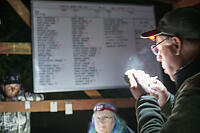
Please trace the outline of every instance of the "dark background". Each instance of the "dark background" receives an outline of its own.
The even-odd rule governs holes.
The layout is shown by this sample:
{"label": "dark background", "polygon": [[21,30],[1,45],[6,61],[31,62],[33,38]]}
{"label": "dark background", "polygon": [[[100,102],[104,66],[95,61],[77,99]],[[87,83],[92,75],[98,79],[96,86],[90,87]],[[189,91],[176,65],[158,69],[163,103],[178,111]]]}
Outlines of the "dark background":
{"label": "dark background", "polygon": [[[67,133],[82,133],[87,132],[88,127],[92,114],[92,110],[85,111],[74,111],[72,115],[65,115],[64,112],[51,113],[49,112],[31,113],[31,127],[32,133]],[[17,14],[14,10],[8,3],[6,0],[0,0],[0,17],[1,21],[0,28],[0,42],[31,42],[31,28],[27,26],[21,18]],[[4,73],[9,72],[19,72],[21,75],[22,81],[24,88],[28,91],[33,91],[33,82],[32,59],[32,55],[0,55],[0,80]],[[171,5],[164,3],[159,2],[155,0],[87,0],[87,2],[108,3],[126,4],[139,5],[154,5],[155,11],[156,23],[162,17],[164,13],[172,9]],[[91,99],[82,91],[75,91],[73,92],[46,93],[44,94],[46,100],[50,100],[73,99]],[[129,88],[116,88],[118,89],[106,90],[99,90],[103,98],[109,98],[132,97],[128,89]],[[131,128],[136,131],[136,127],[135,110],[134,108],[129,108],[125,109],[118,109],[118,113],[120,117],[124,119]],[[174,84],[170,81],[167,75],[163,74],[163,79],[164,83],[167,87],[173,93],[175,92],[174,88]],[[21,0],[28,8],[30,10],[30,0]]]}

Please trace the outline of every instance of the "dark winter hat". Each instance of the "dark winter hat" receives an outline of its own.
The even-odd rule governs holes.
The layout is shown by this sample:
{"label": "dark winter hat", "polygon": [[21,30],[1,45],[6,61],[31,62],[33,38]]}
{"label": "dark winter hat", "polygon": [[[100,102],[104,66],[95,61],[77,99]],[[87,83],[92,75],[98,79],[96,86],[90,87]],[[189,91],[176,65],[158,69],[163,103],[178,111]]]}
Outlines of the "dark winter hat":
{"label": "dark winter hat", "polygon": [[141,38],[149,38],[150,36],[165,35],[173,36],[176,35],[182,38],[183,39],[200,39],[200,12],[198,9],[191,7],[185,7],[183,8],[179,8],[171,11],[165,14],[163,18],[159,21],[158,27],[155,29],[141,34]]}
{"label": "dark winter hat", "polygon": [[6,85],[6,84],[19,83],[20,84],[21,83],[20,79],[20,75],[16,73],[7,73],[9,74],[5,74],[3,77],[3,84]]}

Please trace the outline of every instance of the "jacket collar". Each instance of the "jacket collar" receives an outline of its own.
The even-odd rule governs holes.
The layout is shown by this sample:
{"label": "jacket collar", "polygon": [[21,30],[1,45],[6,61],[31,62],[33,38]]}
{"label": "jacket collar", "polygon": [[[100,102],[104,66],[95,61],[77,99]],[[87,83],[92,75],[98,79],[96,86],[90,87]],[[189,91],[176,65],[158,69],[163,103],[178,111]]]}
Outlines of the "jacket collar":
{"label": "jacket collar", "polygon": [[199,72],[200,70],[200,55],[198,56],[196,57],[198,58],[196,58],[189,64],[184,67],[183,67],[177,71],[174,75],[176,85],[177,89],[178,89],[185,80],[195,74]]}

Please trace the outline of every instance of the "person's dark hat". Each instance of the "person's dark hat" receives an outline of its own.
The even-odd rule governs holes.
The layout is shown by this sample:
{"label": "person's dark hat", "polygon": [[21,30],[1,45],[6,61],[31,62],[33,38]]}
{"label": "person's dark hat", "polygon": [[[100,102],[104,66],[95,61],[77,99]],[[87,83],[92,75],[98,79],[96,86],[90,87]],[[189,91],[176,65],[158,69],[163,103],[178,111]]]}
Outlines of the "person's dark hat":
{"label": "person's dark hat", "polygon": [[20,76],[18,73],[8,73],[4,75],[2,81],[4,85],[9,84],[16,83],[20,84],[21,83]]}
{"label": "person's dark hat", "polygon": [[200,39],[200,12],[198,9],[191,7],[186,7],[182,8],[179,8],[171,11],[165,14],[163,18],[159,21],[158,27],[155,29],[141,34],[141,38],[148,38],[151,36],[164,35],[171,36],[175,36],[175,35],[180,37],[183,39]]}

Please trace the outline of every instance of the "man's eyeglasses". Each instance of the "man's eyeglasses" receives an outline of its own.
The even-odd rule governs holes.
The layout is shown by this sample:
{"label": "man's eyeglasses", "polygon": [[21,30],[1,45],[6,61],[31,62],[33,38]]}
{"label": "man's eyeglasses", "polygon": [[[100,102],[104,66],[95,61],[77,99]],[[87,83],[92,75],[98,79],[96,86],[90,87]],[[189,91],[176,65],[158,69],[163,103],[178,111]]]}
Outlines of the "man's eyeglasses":
{"label": "man's eyeglasses", "polygon": [[151,46],[151,49],[154,54],[154,55],[158,55],[159,50],[158,50],[157,46],[164,42],[166,40],[170,38],[169,36],[167,37],[158,43],[154,45]]}

